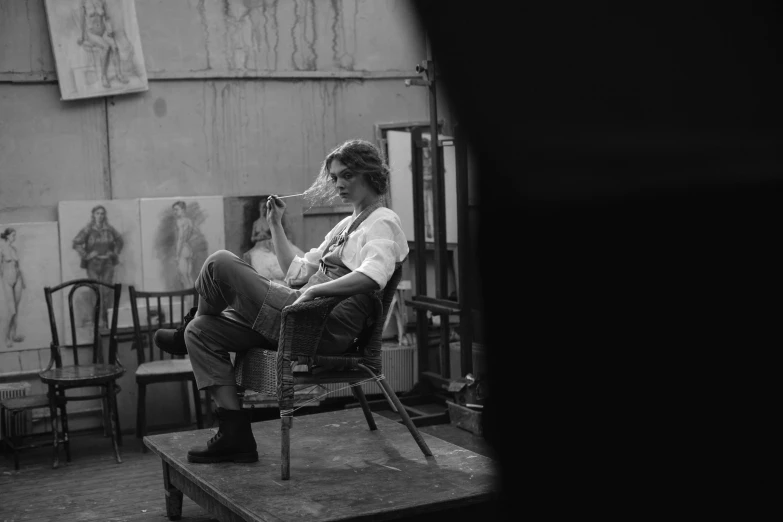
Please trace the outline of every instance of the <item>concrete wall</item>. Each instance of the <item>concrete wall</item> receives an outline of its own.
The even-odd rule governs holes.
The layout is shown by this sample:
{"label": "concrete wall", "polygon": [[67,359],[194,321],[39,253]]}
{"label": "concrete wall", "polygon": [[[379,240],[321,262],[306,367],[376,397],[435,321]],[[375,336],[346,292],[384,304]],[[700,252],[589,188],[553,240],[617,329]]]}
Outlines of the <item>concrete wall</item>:
{"label": "concrete wall", "polygon": [[[10,0],[0,2],[0,222],[56,221],[59,200],[208,195],[229,196],[301,192],[310,184],[326,152],[345,139],[357,137],[375,141],[374,124],[428,119],[427,89],[404,86],[404,78],[417,77],[413,66],[426,58],[425,40],[406,1],[344,0],[135,0],[150,89],[144,93],[69,102],[60,101],[43,0]],[[37,380],[35,372],[49,361],[48,347],[37,351],[0,353],[0,380]],[[135,357],[125,343],[120,349],[130,373],[123,378],[120,405],[124,428],[135,425]],[[317,245],[335,221],[346,214],[315,211],[305,216],[305,248]],[[172,416],[161,407],[150,409],[152,425]]]}

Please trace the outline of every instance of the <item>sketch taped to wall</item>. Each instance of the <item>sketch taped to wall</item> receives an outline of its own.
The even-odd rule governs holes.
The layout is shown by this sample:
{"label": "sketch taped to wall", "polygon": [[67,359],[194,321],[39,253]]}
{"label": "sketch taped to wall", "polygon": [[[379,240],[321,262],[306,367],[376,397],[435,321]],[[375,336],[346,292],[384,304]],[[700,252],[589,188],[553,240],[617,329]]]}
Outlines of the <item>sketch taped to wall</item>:
{"label": "sketch taped to wall", "polygon": [[163,291],[187,289],[193,287],[198,273],[208,255],[217,250],[225,248],[224,217],[223,198],[218,196],[203,197],[165,198],[144,198],[140,200],[144,283],[143,290],[148,291]]}
{"label": "sketch taped to wall", "polygon": [[[232,252],[254,267],[259,274],[271,280],[282,282],[285,275],[280,268],[271,239],[271,232],[265,214],[265,204],[268,196],[255,196],[251,197],[225,197],[226,249]],[[289,198],[284,200],[286,207],[283,217],[283,226],[295,255],[304,255],[300,245],[303,235],[303,198]]]}
{"label": "sketch taped to wall", "polygon": [[130,0],[46,0],[45,5],[61,96],[65,100],[114,95],[148,90],[148,81],[142,52],[134,1]]}
{"label": "sketch taped to wall", "polygon": [[[140,285],[142,281],[141,240],[138,199],[120,200],[63,201],[58,206],[60,229],[60,244],[63,281],[87,278],[110,284],[123,283],[118,320],[118,326],[123,327],[132,325],[127,285]],[[94,294],[86,288],[81,288],[74,295],[74,314],[76,319],[78,340],[91,339],[93,322]],[[113,299],[113,290],[99,285],[101,300],[99,314],[100,328],[108,328],[112,313]],[[68,309],[66,292],[63,298],[64,311]],[[66,327],[66,340],[70,343],[70,333]]]}
{"label": "sketch taped to wall", "polygon": [[[47,348],[51,340],[48,311],[43,290],[45,286],[55,286],[60,283],[60,259],[57,251],[58,239],[58,227],[56,222],[39,223],[0,224],[0,349],[4,351]],[[61,303],[57,301],[54,305],[55,316],[58,323],[61,318]]]}

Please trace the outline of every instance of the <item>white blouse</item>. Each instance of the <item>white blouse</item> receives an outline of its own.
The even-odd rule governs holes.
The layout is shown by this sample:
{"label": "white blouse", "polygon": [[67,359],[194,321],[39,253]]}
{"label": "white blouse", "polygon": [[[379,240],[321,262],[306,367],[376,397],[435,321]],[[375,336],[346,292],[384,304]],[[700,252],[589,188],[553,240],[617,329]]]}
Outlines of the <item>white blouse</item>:
{"label": "white blouse", "polygon": [[[402,230],[399,216],[393,211],[385,207],[380,207],[367,217],[349,236],[341,253],[341,259],[347,268],[364,274],[374,280],[383,289],[395,270],[395,264],[405,259],[409,251],[407,240]],[[326,236],[321,245],[304,254],[304,257],[295,256],[286,274],[284,281],[290,286],[299,286],[305,284],[318,269],[320,260],[324,254],[327,246],[337,232],[350,226],[353,216],[348,216],[334,227]]]}

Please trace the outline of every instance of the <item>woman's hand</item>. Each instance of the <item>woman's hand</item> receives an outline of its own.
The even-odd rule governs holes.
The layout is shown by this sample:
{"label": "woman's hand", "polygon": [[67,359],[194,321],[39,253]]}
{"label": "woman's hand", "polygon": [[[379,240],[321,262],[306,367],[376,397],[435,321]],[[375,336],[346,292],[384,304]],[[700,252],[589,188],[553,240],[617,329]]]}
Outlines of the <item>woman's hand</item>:
{"label": "woman's hand", "polygon": [[281,225],[282,217],[286,207],[285,203],[275,195],[271,195],[267,200],[266,205],[267,212],[266,213],[267,222],[269,223],[270,227],[278,225]]}
{"label": "woman's hand", "polygon": [[292,303],[292,306],[297,304],[306,302],[314,300],[317,296],[313,295],[313,293],[309,291],[314,287],[310,287],[309,289],[304,292],[296,299],[294,303]]}

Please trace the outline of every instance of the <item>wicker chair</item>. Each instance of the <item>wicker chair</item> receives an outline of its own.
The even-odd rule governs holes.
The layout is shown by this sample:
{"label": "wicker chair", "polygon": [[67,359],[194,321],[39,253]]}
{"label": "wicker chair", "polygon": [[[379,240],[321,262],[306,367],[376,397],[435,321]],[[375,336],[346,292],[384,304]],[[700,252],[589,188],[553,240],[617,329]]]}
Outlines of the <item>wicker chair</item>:
{"label": "wicker chair", "polygon": [[[400,414],[404,423],[426,457],[432,456],[431,451],[391,387],[382,377],[381,339],[386,316],[402,273],[402,266],[399,262],[393,275],[383,291],[376,291],[371,294],[375,305],[375,320],[373,328],[360,337],[358,348],[355,352],[335,356],[319,355],[316,351],[328,315],[337,304],[347,297],[329,297],[289,306],[283,310],[275,373],[276,389],[281,416],[281,476],[284,481],[290,479],[290,430],[293,424],[294,386],[333,383],[349,383],[355,397],[361,405],[370,430],[377,428],[367,400],[359,383],[369,378],[377,380],[393,410]],[[261,392],[268,391],[270,387],[268,372],[270,352],[260,347],[237,355],[235,362],[236,381],[239,386]],[[308,372],[293,372],[294,366],[307,365]]]}

